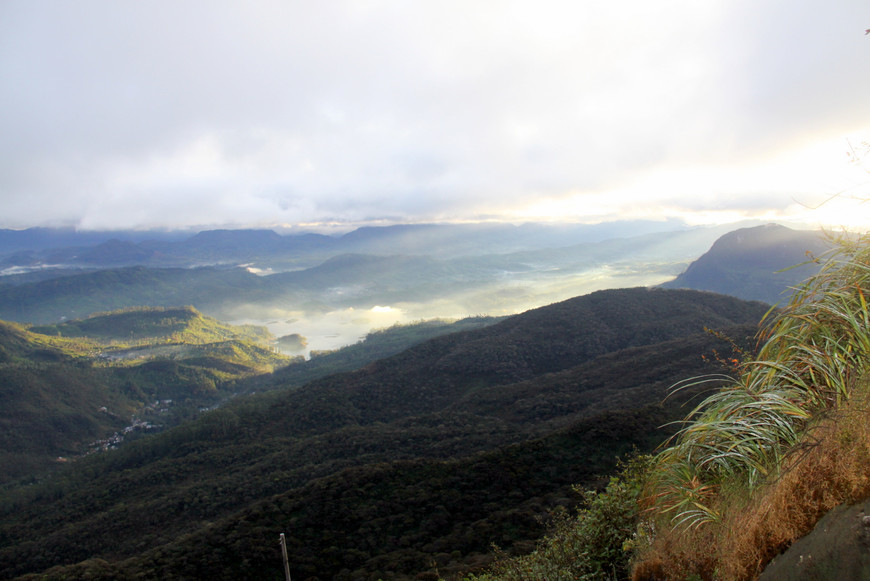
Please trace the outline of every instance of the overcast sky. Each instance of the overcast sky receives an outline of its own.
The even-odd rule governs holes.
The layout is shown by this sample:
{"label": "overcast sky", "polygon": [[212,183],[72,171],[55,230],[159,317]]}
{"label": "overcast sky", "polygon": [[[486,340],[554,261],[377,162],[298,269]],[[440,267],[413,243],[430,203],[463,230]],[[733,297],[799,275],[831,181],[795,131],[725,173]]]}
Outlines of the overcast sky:
{"label": "overcast sky", "polygon": [[870,6],[869,0],[588,0],[200,1],[87,1],[2,0],[0,8],[0,228],[69,224],[84,229],[169,227],[259,226],[476,220],[523,221],[557,219],[594,222],[624,218],[683,219],[691,223],[722,223],[749,217],[870,228],[869,162],[850,164],[846,152],[870,138]]}

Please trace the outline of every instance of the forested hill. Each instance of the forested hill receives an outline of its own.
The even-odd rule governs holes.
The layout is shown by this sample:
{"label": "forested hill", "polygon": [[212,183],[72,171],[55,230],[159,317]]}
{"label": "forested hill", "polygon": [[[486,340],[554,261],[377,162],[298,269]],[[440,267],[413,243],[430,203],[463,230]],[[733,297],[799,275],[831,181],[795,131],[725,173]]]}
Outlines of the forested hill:
{"label": "forested hill", "polygon": [[150,342],[159,340],[165,342],[181,342],[189,344],[203,344],[231,340],[243,340],[269,342],[273,338],[266,328],[250,325],[229,325],[205,316],[192,306],[180,307],[142,307],[99,313],[83,319],[68,321],[57,324],[30,327],[31,332],[52,336],[67,337],[87,337],[107,344]]}
{"label": "forested hill", "polygon": [[665,288],[687,288],[712,291],[727,294],[748,300],[759,300],[774,304],[787,302],[790,289],[816,272],[819,265],[812,261],[831,247],[822,232],[795,230],[776,224],[768,225],[739,229],[724,235],[715,242],[709,251],[696,260],[674,280],[660,285]]}
{"label": "forested hill", "polygon": [[15,361],[57,360],[61,355],[57,350],[45,345],[41,345],[30,338],[28,332],[20,325],[0,320],[0,364],[8,364]]}
{"label": "forested hill", "polygon": [[767,306],[710,293],[639,288],[599,292],[533,310],[484,328],[438,337],[358,370],[326,377],[294,390],[281,390],[239,399],[196,420],[112,452],[78,460],[44,483],[4,491],[0,498],[0,577],[42,573],[56,566],[47,578],[89,579],[165,578],[281,579],[277,534],[287,532],[294,578],[347,579],[365,578],[410,579],[438,564],[442,572],[465,570],[486,562],[492,543],[520,551],[542,532],[539,518],[558,504],[572,503],[571,485],[594,486],[632,446],[649,451],[667,435],[659,427],[686,412],[679,406],[696,392],[689,390],[662,403],[668,387],[684,377],[717,370],[713,349],[726,354],[730,346],[703,329],[718,328],[746,345]]}
{"label": "forested hill", "polygon": [[705,327],[722,328],[759,321],[768,307],[760,303],[745,302],[727,296],[695,291],[671,291],[636,288],[600,291],[523,313],[489,327],[434,339],[349,374],[332,376],[310,384],[306,390],[291,394],[275,408],[277,415],[287,419],[280,424],[293,433],[331,429],[347,423],[369,423],[440,411],[452,406],[465,407],[465,395],[486,387],[516,383],[577,366],[603,355],[627,348],[654,344],[703,332]]}
{"label": "forested hill", "polygon": [[292,359],[274,352],[268,342],[268,331],[261,327],[228,325],[207,317],[190,307],[170,308],[142,308],[97,315],[87,319],[30,329],[0,321],[0,486],[56,464],[58,457],[76,457],[106,442],[113,433],[126,431],[128,438],[152,425],[145,420],[152,420],[164,426],[202,406],[211,406],[231,395],[235,380],[269,373],[277,366],[287,365]]}

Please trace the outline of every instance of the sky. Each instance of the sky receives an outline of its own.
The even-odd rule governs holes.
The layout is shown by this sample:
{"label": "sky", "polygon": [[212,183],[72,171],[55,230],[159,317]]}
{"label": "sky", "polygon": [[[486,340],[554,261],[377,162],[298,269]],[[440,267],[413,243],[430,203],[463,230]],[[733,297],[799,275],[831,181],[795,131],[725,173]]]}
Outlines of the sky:
{"label": "sky", "polygon": [[316,1],[132,0],[2,0],[0,8],[0,228],[71,226],[81,229],[256,227],[311,229],[408,222],[682,220],[689,224],[718,224],[753,219],[870,230],[870,137],[870,3],[866,0],[526,0],[320,0]]}

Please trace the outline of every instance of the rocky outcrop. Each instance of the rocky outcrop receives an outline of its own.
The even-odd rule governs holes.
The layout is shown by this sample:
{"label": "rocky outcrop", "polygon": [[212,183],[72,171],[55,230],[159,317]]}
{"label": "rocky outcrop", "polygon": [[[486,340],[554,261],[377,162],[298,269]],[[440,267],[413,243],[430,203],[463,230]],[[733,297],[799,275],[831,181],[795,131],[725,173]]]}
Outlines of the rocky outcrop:
{"label": "rocky outcrop", "polygon": [[842,505],[830,511],[821,519],[810,533],[797,541],[787,550],[773,560],[759,577],[759,581],[821,581],[870,580],[870,498],[850,506]]}

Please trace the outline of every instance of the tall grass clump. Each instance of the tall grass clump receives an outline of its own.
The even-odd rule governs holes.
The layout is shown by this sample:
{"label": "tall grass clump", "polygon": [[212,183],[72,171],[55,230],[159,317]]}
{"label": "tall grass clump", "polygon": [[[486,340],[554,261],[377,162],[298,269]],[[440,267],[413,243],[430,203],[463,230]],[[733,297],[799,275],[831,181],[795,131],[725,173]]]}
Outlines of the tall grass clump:
{"label": "tall grass clump", "polygon": [[[803,473],[812,455],[805,452],[826,440],[818,435],[832,431],[832,420],[845,410],[861,415],[863,408],[850,401],[863,390],[870,366],[870,313],[867,301],[870,290],[870,235],[832,238],[833,250],[819,259],[820,271],[798,287],[786,307],[770,311],[762,322],[757,358],[741,362],[738,377],[703,401],[691,412],[668,446],[657,455],[644,495],[649,547],[640,554],[635,579],[682,578],[694,576],[701,579],[752,578],[774,547],[766,551],[763,544],[777,545],[776,550],[817,517],[793,517],[803,522],[794,532],[754,539],[762,548],[751,552],[752,565],[735,563],[740,558],[733,541],[737,525],[743,534],[751,528],[749,521],[760,523],[759,500],[783,482],[786,472]],[[836,437],[827,444],[830,454],[836,454],[846,440],[861,446],[862,440]],[[828,488],[837,476],[823,471],[812,476],[819,487]],[[863,487],[841,486],[844,494],[831,496],[844,501]],[[818,513],[820,506],[803,512]]]}

